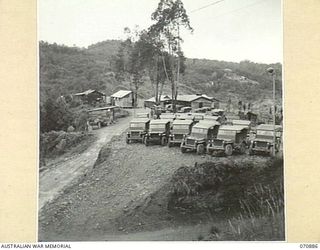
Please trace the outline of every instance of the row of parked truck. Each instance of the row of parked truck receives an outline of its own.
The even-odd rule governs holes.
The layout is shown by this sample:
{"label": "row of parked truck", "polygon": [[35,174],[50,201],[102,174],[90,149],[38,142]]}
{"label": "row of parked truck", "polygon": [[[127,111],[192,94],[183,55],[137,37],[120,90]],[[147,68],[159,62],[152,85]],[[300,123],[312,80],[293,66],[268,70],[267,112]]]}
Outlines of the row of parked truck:
{"label": "row of parked truck", "polygon": [[129,143],[136,141],[143,142],[147,147],[151,144],[157,144],[166,145],[170,147],[175,146],[180,146],[181,152],[184,153],[194,151],[198,154],[202,154],[206,153],[212,155],[221,153],[229,156],[236,152],[243,154],[248,150],[249,154],[264,153],[271,154],[274,146],[276,152],[279,151],[281,142],[282,132],[281,126],[275,126],[275,144],[274,141],[274,129],[273,125],[267,124],[261,124],[254,128],[251,127],[250,121],[244,120],[228,120],[224,119],[220,116],[206,115],[202,115],[202,117],[197,117],[192,114],[178,114],[166,113],[161,115],[160,119],[152,119],[151,121],[147,115],[139,114],[130,123],[129,130],[127,133],[126,142]]}

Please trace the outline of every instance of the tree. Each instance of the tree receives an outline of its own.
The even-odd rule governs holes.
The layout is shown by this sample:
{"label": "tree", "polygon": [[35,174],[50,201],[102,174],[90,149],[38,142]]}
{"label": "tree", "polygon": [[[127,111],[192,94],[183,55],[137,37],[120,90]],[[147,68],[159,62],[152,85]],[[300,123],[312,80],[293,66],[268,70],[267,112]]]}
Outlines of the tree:
{"label": "tree", "polygon": [[183,53],[181,50],[180,43],[182,40],[180,36],[180,26],[181,26],[193,32],[192,26],[191,28],[189,18],[181,0],[160,0],[157,8],[154,12],[151,17],[155,23],[149,28],[149,32],[163,45],[163,50],[167,52],[169,56],[169,65],[164,65],[165,71],[172,73],[167,75],[168,79],[171,83],[172,97],[173,111],[176,112],[176,101],[178,90],[179,75],[181,72],[181,61],[184,58]]}

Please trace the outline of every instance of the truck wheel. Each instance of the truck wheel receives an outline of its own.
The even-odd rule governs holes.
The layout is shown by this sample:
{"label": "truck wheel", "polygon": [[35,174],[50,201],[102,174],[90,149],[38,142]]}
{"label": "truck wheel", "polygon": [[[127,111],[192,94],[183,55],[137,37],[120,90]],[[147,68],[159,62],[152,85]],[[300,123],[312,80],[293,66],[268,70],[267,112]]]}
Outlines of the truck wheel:
{"label": "truck wheel", "polygon": [[199,144],[198,146],[197,144],[197,154],[199,154],[199,155],[204,153],[205,149],[204,145],[203,144]]}
{"label": "truck wheel", "polygon": [[130,143],[130,139],[128,138],[126,138],[126,143],[129,144]]}
{"label": "truck wheel", "polygon": [[149,146],[149,142],[147,137],[145,137],[144,140],[144,144],[147,146]]}
{"label": "truck wheel", "polygon": [[167,139],[164,137],[162,137],[161,140],[161,145],[163,146],[167,144]]}
{"label": "truck wheel", "polygon": [[225,147],[225,153],[227,156],[231,156],[233,152],[233,148],[231,144],[227,144]]}
{"label": "truck wheel", "polygon": [[182,153],[186,153],[186,147],[185,149],[182,145],[180,148]]}
{"label": "truck wheel", "polygon": [[172,146],[171,141],[169,138],[168,143],[168,147],[170,148]]}
{"label": "truck wheel", "polygon": [[243,143],[241,143],[240,148],[240,153],[243,154],[245,153],[246,149],[246,145]]}

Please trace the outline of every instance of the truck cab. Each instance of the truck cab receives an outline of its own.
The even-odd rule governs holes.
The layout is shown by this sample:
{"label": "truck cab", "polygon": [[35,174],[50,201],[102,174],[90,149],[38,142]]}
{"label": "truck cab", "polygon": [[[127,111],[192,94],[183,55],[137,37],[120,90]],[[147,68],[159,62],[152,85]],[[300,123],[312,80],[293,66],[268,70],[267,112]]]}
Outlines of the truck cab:
{"label": "truck cab", "polygon": [[191,132],[192,127],[194,123],[192,120],[175,120],[173,122],[169,137],[168,146],[170,147],[177,144],[181,144],[184,135],[189,135]]}
{"label": "truck cab", "polygon": [[208,141],[209,141],[217,136],[218,129],[220,125],[220,123],[216,121],[200,121],[192,127],[191,134],[189,135],[184,136],[180,146],[182,154],[183,152],[184,154],[187,150],[191,151],[195,151],[198,153],[196,154],[201,154],[205,153],[205,151]]}
{"label": "truck cab", "polygon": [[216,138],[210,141],[207,146],[207,152],[208,154],[217,153],[221,152],[228,156],[232,155],[234,151],[237,151],[243,154],[245,153],[248,143],[248,133],[249,129],[248,126],[240,125],[224,125],[220,127]]}
{"label": "truck cab", "polygon": [[[275,152],[278,152],[280,149],[281,140],[282,132],[282,127],[276,124],[274,128],[272,124],[261,124],[257,126],[255,138],[251,141],[249,150],[249,154],[254,155],[252,154],[261,153],[266,153],[270,155],[272,154],[273,147],[275,147]],[[274,132],[275,134],[275,139],[276,137],[275,146],[274,143]]]}
{"label": "truck cab", "polygon": [[163,146],[167,144],[170,132],[170,122],[172,121],[165,119],[157,119],[155,120],[151,120],[149,130],[146,134],[144,138],[144,143],[147,147],[150,143],[154,143],[158,144],[163,145]]}
{"label": "truck cab", "polygon": [[129,124],[129,130],[127,133],[126,139],[126,143],[129,143],[135,141],[143,142],[144,140],[144,138],[149,129],[150,120],[147,118],[136,118],[132,120],[131,120]]}

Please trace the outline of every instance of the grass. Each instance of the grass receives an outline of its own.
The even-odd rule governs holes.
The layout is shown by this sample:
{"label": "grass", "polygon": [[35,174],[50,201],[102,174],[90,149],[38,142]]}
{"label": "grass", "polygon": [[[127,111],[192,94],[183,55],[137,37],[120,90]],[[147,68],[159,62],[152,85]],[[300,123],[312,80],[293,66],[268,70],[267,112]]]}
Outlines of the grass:
{"label": "grass", "polygon": [[171,195],[171,201],[176,212],[187,210],[189,216],[193,216],[198,212],[205,212],[211,221],[218,222],[207,228],[206,232],[198,232],[198,240],[205,240],[232,241],[280,241],[285,240],[283,184],[283,159],[270,159],[265,166],[255,166],[250,162],[244,162],[233,164],[217,164],[209,163],[201,164],[194,168],[182,168],[177,171],[172,188]]}

